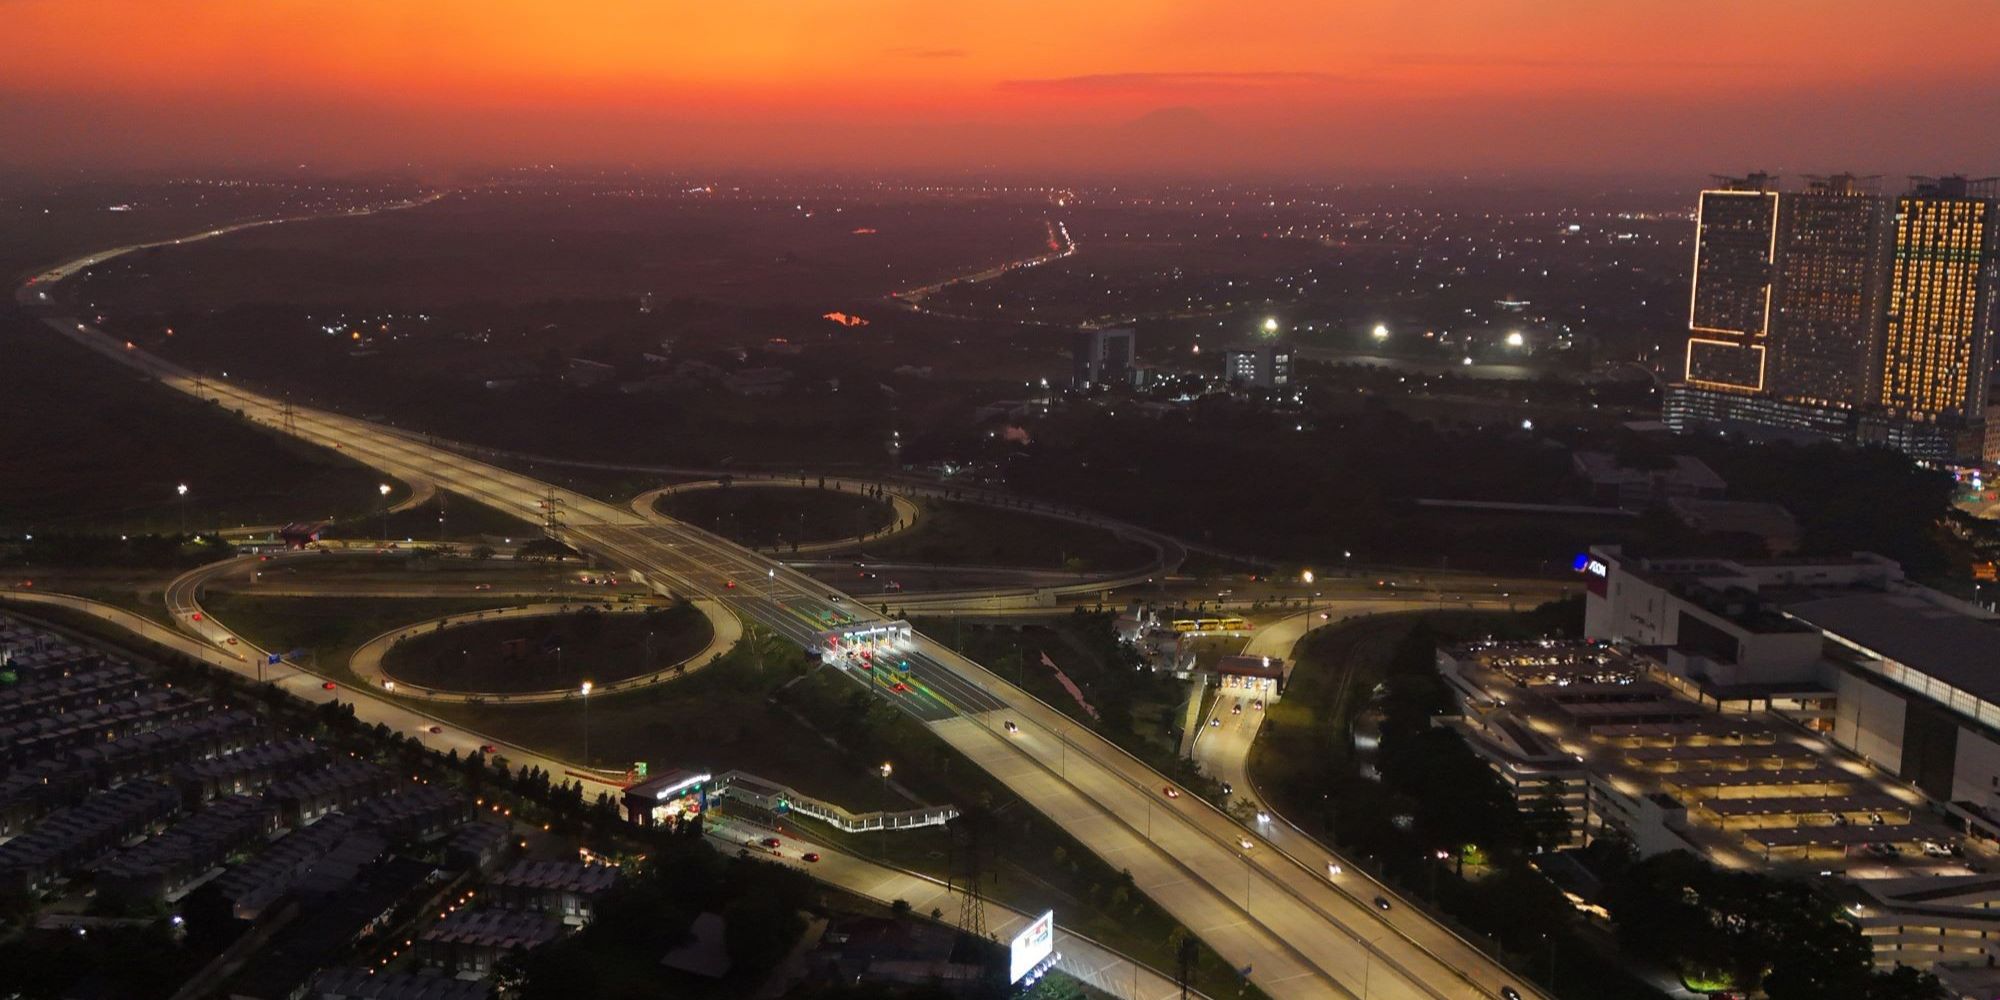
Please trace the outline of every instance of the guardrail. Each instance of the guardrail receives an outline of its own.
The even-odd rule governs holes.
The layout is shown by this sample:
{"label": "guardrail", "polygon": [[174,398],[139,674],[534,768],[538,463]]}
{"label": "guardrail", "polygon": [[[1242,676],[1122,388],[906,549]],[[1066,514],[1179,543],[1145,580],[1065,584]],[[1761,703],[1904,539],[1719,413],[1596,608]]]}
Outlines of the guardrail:
{"label": "guardrail", "polygon": [[[1057,933],[1087,944],[1118,960],[1125,962],[1136,970],[1142,970],[1168,984],[1174,984],[1173,977],[1113,947],[1057,923]],[[963,892],[944,880],[885,861],[856,858],[863,863],[924,882],[962,896]],[[1157,1000],[1133,990],[1127,992],[1125,983],[1109,981],[1101,977],[1076,976],[1093,987],[1129,1000]],[[984,901],[1023,919],[1032,919],[1033,915],[992,900]],[[1189,985],[1185,992],[1185,996],[1199,1000],[1213,1000],[1210,996]],[[729,846],[732,842],[717,834],[709,834],[710,839]],[[747,820],[730,820],[746,826],[757,827],[761,825]],[[1065,970],[1075,976],[1075,970]]]}
{"label": "guardrail", "polygon": [[[984,692],[1005,702],[1011,700],[994,692],[994,685],[1013,691],[1019,700],[1030,702],[1055,715],[1068,719],[1060,710],[1012,684],[973,661],[951,651],[954,656],[968,664],[992,682],[976,685]],[[1392,923],[1381,921],[1382,925],[1411,946],[1444,968],[1451,971],[1472,988],[1489,997],[1498,996],[1494,990],[1475,981],[1452,962],[1439,955]],[[1283,848],[1265,841],[1275,854],[1283,857],[1319,885],[1326,885],[1365,910],[1372,904],[1345,887],[1318,876],[1320,869],[1308,864]],[[1433,996],[1443,999],[1441,994],[1377,947],[1373,942],[1356,934],[1353,939],[1364,946],[1369,953]],[[1421,914],[1438,929],[1502,970],[1507,968],[1503,962],[1447,925],[1437,920],[1422,908],[1410,907],[1411,911]],[[1266,880],[1307,908],[1339,924],[1338,920],[1300,893],[1295,887],[1265,870]],[[1078,723],[1078,729],[1148,773],[1157,774],[1150,766],[1122,747]],[[1143,796],[1152,794],[1149,787],[1138,783],[1120,769],[1106,766],[1108,772]],[[1195,808],[1205,808],[1228,824],[1246,830],[1242,824],[1205,799],[1197,799]],[[1197,832],[1232,854],[1234,848],[1197,823],[1189,823]],[[1403,896],[1371,877],[1369,882],[1383,893],[1403,902]],[[1015,751],[1046,770],[1046,765],[1015,747]],[[1002,740],[1003,745],[1013,745],[986,727],[980,727],[994,738]],[[1124,820],[1112,814],[1112,818],[1124,825]],[[1190,869],[1189,875],[1200,880]]]}

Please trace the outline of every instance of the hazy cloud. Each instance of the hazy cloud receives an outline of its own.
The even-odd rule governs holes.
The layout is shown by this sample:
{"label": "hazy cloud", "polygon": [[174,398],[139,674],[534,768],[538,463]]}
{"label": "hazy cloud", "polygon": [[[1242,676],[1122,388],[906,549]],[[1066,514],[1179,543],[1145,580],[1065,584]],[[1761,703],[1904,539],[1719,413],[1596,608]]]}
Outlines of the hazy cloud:
{"label": "hazy cloud", "polygon": [[1384,65],[1420,67],[1557,69],[1732,70],[1771,69],[1775,64],[1764,62],[1681,60],[1554,58],[1540,58],[1523,56],[1416,52],[1395,54],[1381,58]]}
{"label": "hazy cloud", "polygon": [[1179,71],[1094,74],[1062,77],[1003,80],[996,86],[1007,91],[1078,95],[1200,90],[1213,91],[1236,91],[1277,87],[1326,86],[1358,82],[1357,78],[1318,72],[1259,71],[1246,72]]}
{"label": "hazy cloud", "polygon": [[969,55],[969,50],[962,48],[895,47],[886,50],[886,54],[893,57],[920,59],[955,59],[964,58]]}

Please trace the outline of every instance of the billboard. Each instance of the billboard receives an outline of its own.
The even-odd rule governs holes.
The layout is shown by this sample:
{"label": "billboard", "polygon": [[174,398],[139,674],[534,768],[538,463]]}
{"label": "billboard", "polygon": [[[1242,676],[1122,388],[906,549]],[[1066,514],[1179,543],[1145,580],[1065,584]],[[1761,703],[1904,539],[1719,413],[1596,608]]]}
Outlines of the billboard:
{"label": "billboard", "polygon": [[1009,985],[1018,983],[1032,972],[1053,954],[1053,912],[1049,911],[1036,918],[1018,935],[1010,943]]}

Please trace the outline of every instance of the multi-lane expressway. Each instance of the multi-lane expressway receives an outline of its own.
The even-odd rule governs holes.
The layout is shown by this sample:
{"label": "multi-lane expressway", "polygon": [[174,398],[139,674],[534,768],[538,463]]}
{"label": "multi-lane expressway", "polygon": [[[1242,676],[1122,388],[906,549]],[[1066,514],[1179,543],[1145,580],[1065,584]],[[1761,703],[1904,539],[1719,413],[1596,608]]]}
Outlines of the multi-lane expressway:
{"label": "multi-lane expressway", "polygon": [[[1469,943],[1406,907],[1387,921],[1373,902],[1327,880],[1323,856],[1295,856],[1192,795],[1166,796],[1170,782],[1119,748],[989,671],[920,634],[900,652],[932,710],[915,712],[937,733],[1114,866],[1131,871],[1135,883],[1273,997],[1365,997],[1389,1000],[1499,998],[1504,987],[1533,998],[1537,992]],[[831,621],[876,619],[863,605],[770,558],[683,523],[659,520],[425,443],[416,436],[336,413],[284,404],[224,380],[204,378],[107,335],[77,318],[43,313],[53,330],[168,385],[401,478],[422,478],[535,524],[557,507],[564,540],[627,568],[657,588],[719,601],[744,618],[807,647]],[[114,255],[104,251],[45,273],[17,296],[25,305],[39,305],[54,280]]]}
{"label": "multi-lane expressway", "polygon": [[[1378,912],[1381,919],[1414,938],[1427,934],[1432,922],[1391,889],[1377,882],[1359,866],[1323,846],[1264,801],[1246,769],[1249,751],[1264,718],[1265,695],[1257,690],[1221,688],[1197,736],[1193,755],[1207,775],[1231,786],[1235,798],[1258,803],[1260,816],[1250,821],[1260,840],[1297,857],[1319,859],[1328,880],[1356,899],[1393,901],[1389,910]],[[1435,609],[1435,602],[1417,599],[1398,601],[1337,601],[1311,612],[1293,615],[1264,625],[1245,647],[1245,654],[1291,658],[1295,644],[1311,629],[1366,615]],[[1452,605],[1457,610],[1507,610],[1507,599],[1483,598]]]}

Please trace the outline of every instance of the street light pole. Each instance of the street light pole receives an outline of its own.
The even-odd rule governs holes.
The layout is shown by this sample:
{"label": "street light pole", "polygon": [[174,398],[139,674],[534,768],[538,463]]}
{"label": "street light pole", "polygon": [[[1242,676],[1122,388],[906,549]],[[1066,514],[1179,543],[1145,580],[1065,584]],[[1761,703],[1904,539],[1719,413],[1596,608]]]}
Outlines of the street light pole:
{"label": "street light pole", "polygon": [[1303,583],[1308,589],[1305,602],[1307,619],[1304,631],[1309,632],[1312,628],[1312,599],[1313,595],[1310,589],[1315,579],[1313,571],[1309,568],[1303,571],[1301,578]]}
{"label": "street light pole", "polygon": [[585,767],[590,767],[590,757],[589,742],[590,736],[588,711],[589,697],[593,689],[593,683],[587,680],[582,682],[580,690],[583,701],[584,743],[583,763]]}
{"label": "street light pole", "polygon": [[391,487],[388,483],[378,484],[379,492],[385,503],[381,516],[382,538],[385,547],[387,540],[387,520],[389,509],[386,503],[387,498],[391,492]]}
{"label": "street light pole", "polygon": [[886,807],[888,800],[888,781],[893,770],[891,762],[885,761],[880,767],[880,774],[882,778],[885,807],[880,811],[880,818],[881,829],[884,835],[880,855],[885,862],[887,860],[888,832],[888,811]]}
{"label": "street light pole", "polygon": [[180,533],[183,537],[187,534],[186,521],[186,498],[189,487],[184,483],[180,483],[176,488],[180,503]]}

